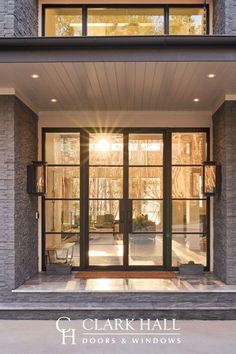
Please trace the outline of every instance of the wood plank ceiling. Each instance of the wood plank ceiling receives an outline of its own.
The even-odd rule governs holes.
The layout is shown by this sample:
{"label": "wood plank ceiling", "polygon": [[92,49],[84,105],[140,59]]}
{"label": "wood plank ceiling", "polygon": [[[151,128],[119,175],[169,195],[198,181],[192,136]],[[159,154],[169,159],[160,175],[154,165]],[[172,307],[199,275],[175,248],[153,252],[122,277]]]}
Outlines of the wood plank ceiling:
{"label": "wood plank ceiling", "polygon": [[[236,63],[199,63],[195,62],[187,63],[151,62],[119,62],[113,63],[103,62],[95,63],[61,63],[17,64],[0,64],[0,89],[13,88],[34,105],[38,111],[117,110],[145,110],[164,111],[201,110],[212,111],[219,100],[226,94],[236,94]],[[39,79],[32,79],[31,74],[39,74]],[[207,75],[212,73],[217,76],[210,80]],[[51,98],[57,98],[56,104],[51,102]],[[192,100],[197,97],[201,101],[197,103]]]}

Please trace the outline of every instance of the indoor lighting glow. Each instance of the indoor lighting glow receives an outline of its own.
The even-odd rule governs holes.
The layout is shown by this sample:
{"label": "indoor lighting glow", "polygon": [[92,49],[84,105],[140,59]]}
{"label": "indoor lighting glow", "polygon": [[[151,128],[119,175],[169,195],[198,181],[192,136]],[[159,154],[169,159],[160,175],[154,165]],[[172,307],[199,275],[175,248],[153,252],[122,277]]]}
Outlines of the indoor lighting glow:
{"label": "indoor lighting glow", "polygon": [[56,103],[57,101],[58,100],[54,98],[52,99],[51,100],[52,103]]}
{"label": "indoor lighting glow", "polygon": [[39,77],[39,75],[37,74],[33,74],[30,76],[34,79],[38,79]]}
{"label": "indoor lighting glow", "polygon": [[217,76],[214,74],[208,74],[208,76],[207,74],[208,78],[215,78]]}
{"label": "indoor lighting glow", "polygon": [[194,101],[195,102],[199,102],[199,98],[195,98]]}
{"label": "indoor lighting glow", "polygon": [[98,151],[106,152],[110,150],[110,143],[105,139],[99,139],[95,145],[95,149]]}

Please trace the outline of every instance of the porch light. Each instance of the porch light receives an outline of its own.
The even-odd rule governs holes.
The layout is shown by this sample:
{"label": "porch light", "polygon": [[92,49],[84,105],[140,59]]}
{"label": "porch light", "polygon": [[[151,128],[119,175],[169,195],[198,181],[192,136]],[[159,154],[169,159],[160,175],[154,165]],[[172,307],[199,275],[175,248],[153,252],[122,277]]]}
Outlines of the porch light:
{"label": "porch light", "polygon": [[31,78],[36,79],[40,78],[39,77],[39,75],[37,74],[33,74],[32,73]]}
{"label": "porch light", "polygon": [[212,73],[213,74],[208,74],[207,77],[210,78],[215,78],[216,76],[216,75]]}
{"label": "porch light", "polygon": [[47,163],[42,161],[33,161],[32,164],[27,166],[27,192],[30,194],[39,195],[37,196],[44,195],[46,192],[46,167]]}
{"label": "porch light", "polygon": [[221,169],[219,165],[214,161],[206,161],[204,162],[203,163],[203,194],[206,196],[213,196],[219,193],[220,189],[221,177]]}

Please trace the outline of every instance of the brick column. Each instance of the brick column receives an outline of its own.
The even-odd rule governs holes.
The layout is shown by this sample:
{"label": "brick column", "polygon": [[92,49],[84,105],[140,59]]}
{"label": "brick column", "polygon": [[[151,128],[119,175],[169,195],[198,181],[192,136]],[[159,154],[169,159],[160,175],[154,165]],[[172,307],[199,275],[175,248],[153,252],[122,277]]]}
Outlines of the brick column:
{"label": "brick column", "polygon": [[221,106],[213,116],[213,133],[214,155],[214,160],[215,160],[222,165],[222,189],[221,194],[214,199],[214,270],[215,274],[228,284],[236,284],[236,102],[232,101],[227,101]]}
{"label": "brick column", "polygon": [[213,30],[214,34],[227,35],[236,35],[236,0],[214,0],[213,3],[213,12],[214,10],[213,17]]}
{"label": "brick column", "polygon": [[37,272],[38,268],[37,227],[37,222],[35,218],[35,214],[37,210],[37,198],[27,194],[26,189],[27,176],[26,173],[26,165],[37,159],[37,125],[38,119],[35,113],[34,113],[18,99],[14,96],[0,96],[0,289],[11,289],[18,286]]}
{"label": "brick column", "polygon": [[0,0],[0,37],[29,37],[38,35],[38,0]]}

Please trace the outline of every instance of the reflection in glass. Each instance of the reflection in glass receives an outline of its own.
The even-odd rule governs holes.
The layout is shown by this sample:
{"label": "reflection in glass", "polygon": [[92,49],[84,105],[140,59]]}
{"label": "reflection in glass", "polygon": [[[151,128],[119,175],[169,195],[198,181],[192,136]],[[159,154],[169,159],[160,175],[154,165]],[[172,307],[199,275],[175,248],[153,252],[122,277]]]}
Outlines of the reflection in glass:
{"label": "reflection in glass", "polygon": [[173,232],[191,232],[202,233],[200,232],[206,233],[207,222],[206,209],[206,200],[199,200],[195,201],[187,200],[173,200],[172,203],[172,224],[173,222],[172,228]]}
{"label": "reflection in glass", "polygon": [[202,35],[206,34],[205,21],[206,23],[205,14],[205,10],[202,8],[169,8],[169,34],[174,35]]}
{"label": "reflection in glass", "polygon": [[78,232],[80,229],[80,204],[79,200],[46,200],[45,202],[46,232]]}
{"label": "reflection in glass", "polygon": [[133,206],[133,232],[162,232],[163,226],[163,202],[155,200],[133,200],[132,204]]}
{"label": "reflection in glass", "polygon": [[114,133],[97,133],[90,135],[89,150],[89,161],[90,165],[123,165],[123,135]]}
{"label": "reflection in glass", "polygon": [[79,200],[80,194],[80,167],[48,167],[47,172],[47,191],[46,198],[78,198]]}
{"label": "reflection in glass", "polygon": [[74,266],[80,266],[80,234],[47,234],[45,239],[46,245],[45,250],[47,263],[66,264],[70,264]]}
{"label": "reflection in glass", "polygon": [[56,7],[54,8],[45,8],[45,36],[60,36],[58,37],[67,36],[82,36],[82,8],[70,8]]}
{"label": "reflection in glass", "polygon": [[203,197],[202,192],[202,168],[200,167],[183,167],[177,166],[172,168],[172,198],[201,198]]}
{"label": "reflection in glass", "polygon": [[46,162],[49,164],[80,164],[80,133],[46,133]]}
{"label": "reflection in glass", "polygon": [[93,233],[89,235],[89,265],[99,266],[103,266],[116,265],[118,266],[123,264],[123,235],[119,233],[119,237],[113,233],[107,234],[98,233],[100,234]]}
{"label": "reflection in glass", "polygon": [[172,164],[183,165],[201,165],[204,160],[206,160],[207,152],[206,133],[194,133],[172,133]]}
{"label": "reflection in glass", "polygon": [[89,205],[89,219],[90,231],[99,232],[112,232],[113,234],[114,228],[114,223],[118,221],[119,221],[119,201],[115,200],[90,200]]}
{"label": "reflection in glass", "polygon": [[178,266],[181,264],[187,264],[188,262],[192,262],[206,266],[207,236],[205,235],[189,234],[177,234],[179,235],[172,234],[172,266]]}
{"label": "reflection in glass", "polygon": [[158,168],[154,167],[129,167],[129,198],[134,199],[162,199],[163,187],[163,177],[162,175],[163,171],[162,167]]}
{"label": "reflection in glass", "polygon": [[87,31],[89,36],[117,36],[140,35],[159,35],[164,34],[164,9],[146,8],[88,8],[88,27]]}
{"label": "reflection in glass", "polygon": [[138,266],[148,266],[163,265],[163,235],[159,235],[154,233],[152,234],[129,234],[129,265]]}
{"label": "reflection in glass", "polygon": [[89,167],[89,198],[98,198],[105,199],[109,198],[111,199],[116,198],[114,199],[119,199],[123,198],[123,167]]}
{"label": "reflection in glass", "polygon": [[163,165],[163,138],[162,134],[129,134],[129,165]]}

